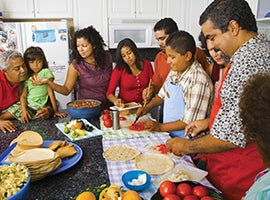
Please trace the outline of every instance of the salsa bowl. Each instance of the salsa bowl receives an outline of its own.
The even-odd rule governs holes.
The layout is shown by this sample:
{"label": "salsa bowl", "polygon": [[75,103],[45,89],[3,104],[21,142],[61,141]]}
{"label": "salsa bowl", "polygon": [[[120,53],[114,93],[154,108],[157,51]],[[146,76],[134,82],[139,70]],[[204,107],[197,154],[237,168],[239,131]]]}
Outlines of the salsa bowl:
{"label": "salsa bowl", "polygon": [[99,116],[101,111],[101,101],[92,99],[86,99],[84,100],[77,100],[67,103],[67,111],[69,115],[70,115],[72,119],[80,119],[84,118],[85,119],[90,119]]}

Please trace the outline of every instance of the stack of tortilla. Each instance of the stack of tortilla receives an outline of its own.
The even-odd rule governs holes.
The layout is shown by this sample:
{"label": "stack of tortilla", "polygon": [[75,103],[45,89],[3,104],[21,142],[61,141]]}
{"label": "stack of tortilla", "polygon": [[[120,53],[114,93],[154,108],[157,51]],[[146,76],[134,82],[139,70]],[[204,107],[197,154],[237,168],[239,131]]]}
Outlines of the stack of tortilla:
{"label": "stack of tortilla", "polygon": [[39,133],[32,131],[23,131],[18,137],[14,139],[11,143],[17,142],[16,146],[11,153],[11,155],[5,160],[8,162],[14,162],[23,164],[30,169],[31,177],[31,181],[39,180],[43,178],[48,174],[55,170],[61,165],[62,161],[58,154],[52,150],[47,148],[43,148],[43,140]]}
{"label": "stack of tortilla", "polygon": [[47,148],[33,148],[35,149],[26,150],[18,154],[13,156],[13,155],[9,156],[6,161],[10,162],[14,162],[23,164],[29,168],[31,175],[31,181],[34,181],[39,180],[43,178],[50,173],[56,169],[61,165],[62,161],[60,157],[53,151]]}

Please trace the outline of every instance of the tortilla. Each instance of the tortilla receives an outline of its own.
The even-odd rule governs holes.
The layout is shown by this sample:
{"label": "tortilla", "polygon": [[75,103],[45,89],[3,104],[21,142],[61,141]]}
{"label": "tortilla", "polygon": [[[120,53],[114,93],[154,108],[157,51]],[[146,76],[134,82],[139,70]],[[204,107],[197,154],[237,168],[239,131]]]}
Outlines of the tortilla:
{"label": "tortilla", "polygon": [[110,147],[103,152],[103,157],[108,160],[115,161],[128,161],[133,159],[141,153],[136,149],[132,147],[125,145],[116,145],[111,147]]}
{"label": "tortilla", "polygon": [[174,166],[174,161],[169,157],[165,155],[159,154],[141,154],[135,158],[135,167],[140,170],[148,172],[151,175],[160,175],[165,173],[171,170]]}

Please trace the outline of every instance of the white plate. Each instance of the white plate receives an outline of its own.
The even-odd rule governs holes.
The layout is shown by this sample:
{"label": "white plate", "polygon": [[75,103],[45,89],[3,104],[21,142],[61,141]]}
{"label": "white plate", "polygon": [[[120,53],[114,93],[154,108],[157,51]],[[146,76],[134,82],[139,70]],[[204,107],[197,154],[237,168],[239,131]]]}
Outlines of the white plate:
{"label": "white plate", "polygon": [[78,136],[77,138],[73,138],[68,134],[64,132],[65,126],[65,124],[63,123],[59,123],[55,124],[58,129],[66,136],[71,140],[69,141],[75,141],[84,139],[97,136],[103,134],[103,131],[100,130],[93,125],[85,119],[79,119],[77,120],[83,121],[84,125],[88,125],[93,127],[93,129],[90,133],[90,131],[85,131],[86,136]]}
{"label": "white plate", "polygon": [[[131,103],[126,103],[124,108],[122,108],[115,106],[110,107],[111,110],[116,110],[123,111],[137,108],[141,107],[141,104],[134,102],[129,102]],[[133,105],[134,103],[134,106],[130,106],[128,105]]]}
{"label": "white plate", "polygon": [[[157,178],[153,184],[158,187],[162,181],[168,180],[172,175],[176,173],[180,170],[185,174],[188,175],[189,179],[188,180],[200,182],[201,180],[207,176],[208,172],[200,169],[194,166],[188,165],[183,163],[179,163],[170,171]],[[177,182],[179,182],[178,180]]]}

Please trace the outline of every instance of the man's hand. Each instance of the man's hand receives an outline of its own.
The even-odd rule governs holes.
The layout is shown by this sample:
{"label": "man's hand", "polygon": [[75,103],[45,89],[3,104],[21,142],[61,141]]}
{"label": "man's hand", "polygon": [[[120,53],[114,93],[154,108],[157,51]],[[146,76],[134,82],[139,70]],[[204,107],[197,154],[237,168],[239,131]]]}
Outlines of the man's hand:
{"label": "man's hand", "polygon": [[5,133],[7,132],[7,131],[11,133],[12,132],[14,132],[18,129],[17,128],[11,121],[7,120],[0,120],[0,130]]}
{"label": "man's hand", "polygon": [[178,156],[184,155],[190,153],[189,151],[188,153],[188,148],[187,148],[189,140],[181,138],[173,138],[166,141],[166,146],[167,150]]}
{"label": "man's hand", "polygon": [[191,135],[189,136],[194,137],[196,136],[202,131],[204,131],[208,129],[209,123],[209,119],[203,119],[205,120],[200,120],[194,121],[188,124],[185,128],[185,136]]}

